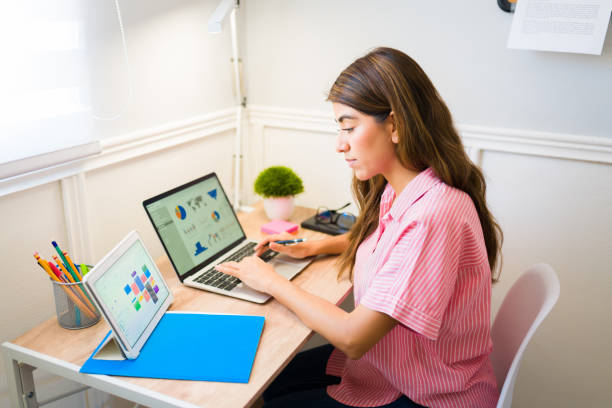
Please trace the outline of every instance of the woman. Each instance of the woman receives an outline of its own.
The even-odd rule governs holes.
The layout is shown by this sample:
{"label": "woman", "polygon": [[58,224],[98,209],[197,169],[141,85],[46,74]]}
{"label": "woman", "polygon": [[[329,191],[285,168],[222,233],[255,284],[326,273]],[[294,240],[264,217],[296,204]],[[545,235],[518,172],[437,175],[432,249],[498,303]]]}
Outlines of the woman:
{"label": "woman", "polygon": [[489,357],[492,347],[490,336],[490,309],[491,285],[502,239],[501,232],[485,203],[485,183],[482,173],[467,157],[448,110],[429,79],[416,62],[398,50],[378,48],[354,62],[340,74],[329,92],[336,120],[340,127],[336,148],[354,171],[353,190],[361,213],[349,234],[287,247],[272,243],[281,236],[269,236],[257,245],[259,253],[267,243],[272,249],[298,258],[326,253],[339,254],[340,273],[347,272],[354,284],[355,309],[349,313],[318,297],[302,290],[274,272],[273,268],[255,256],[240,262],[218,265],[219,270],[239,278],[254,289],[269,293],[298,316],[303,323],[326,338],[334,346],[326,346],[300,353],[264,394],[265,407],[367,407],[491,407],[496,405],[498,390]]}

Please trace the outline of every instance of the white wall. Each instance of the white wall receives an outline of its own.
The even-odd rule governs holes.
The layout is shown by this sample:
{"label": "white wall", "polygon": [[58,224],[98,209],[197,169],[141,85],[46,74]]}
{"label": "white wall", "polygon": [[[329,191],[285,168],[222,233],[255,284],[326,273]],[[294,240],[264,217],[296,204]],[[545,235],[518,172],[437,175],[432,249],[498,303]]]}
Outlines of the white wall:
{"label": "white wall", "polygon": [[609,294],[612,287],[612,277],[610,266],[612,218],[609,211],[612,207],[612,163],[603,164],[491,152],[483,156],[483,167],[489,181],[488,200],[505,233],[504,264],[500,283],[494,287],[494,312],[517,275],[531,264],[544,261],[552,265],[560,277],[561,294],[557,305],[535,336],[525,354],[517,382],[514,407],[600,407],[609,406],[611,399],[607,390],[610,381],[609,368],[612,363],[610,312],[612,305]]}
{"label": "white wall", "polygon": [[235,105],[232,90],[231,54],[229,24],[225,25],[222,33],[210,35],[207,31],[207,22],[218,2],[211,0],[185,0],[177,1],[155,0],[138,0],[120,1],[131,70],[131,78],[125,64],[119,27],[113,1],[86,0],[88,15],[86,28],[91,74],[93,113],[102,117],[112,117],[123,110],[128,101],[130,79],[133,84],[133,97],[124,114],[116,120],[95,122],[95,130],[97,138],[107,138],[199,115]]}
{"label": "white wall", "polygon": [[90,239],[94,247],[94,260],[98,260],[111,249],[132,229],[138,230],[154,258],[164,255],[163,248],[142,206],[144,200],[201,176],[214,171],[218,173],[222,184],[228,187],[232,185],[232,165],[233,135],[230,131],[206,137],[206,138],[131,160],[88,172],[86,176],[88,196],[89,230]]}
{"label": "white wall", "polygon": [[608,112],[612,102],[612,29],[608,33],[602,56],[509,50],[506,46],[512,15],[501,11],[494,0],[447,1],[359,0],[311,0],[307,2],[296,0],[253,0],[244,2],[246,10],[246,64],[248,72],[248,96],[251,104],[303,109],[330,110],[324,101],[326,93],[340,71],[356,58],[378,45],[398,48],[412,56],[426,71],[448,104],[458,123],[466,124],[606,137],[612,137],[612,116]]}

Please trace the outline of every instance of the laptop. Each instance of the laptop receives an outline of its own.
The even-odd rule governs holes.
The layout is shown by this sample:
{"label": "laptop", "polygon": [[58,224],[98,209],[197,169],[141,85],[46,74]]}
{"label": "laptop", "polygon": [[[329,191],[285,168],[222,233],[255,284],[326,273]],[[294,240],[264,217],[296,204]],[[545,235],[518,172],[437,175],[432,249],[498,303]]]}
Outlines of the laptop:
{"label": "laptop", "polygon": [[[254,254],[254,248],[257,242],[247,238],[224,191],[216,174],[212,173],[143,201],[145,210],[180,280],[184,285],[258,303],[264,303],[271,297],[267,294],[256,291],[243,283],[239,279],[215,270],[214,265],[232,260],[239,261],[244,257]],[[261,257],[275,268],[276,272],[291,280],[311,262],[313,258],[297,260],[268,249]]]}

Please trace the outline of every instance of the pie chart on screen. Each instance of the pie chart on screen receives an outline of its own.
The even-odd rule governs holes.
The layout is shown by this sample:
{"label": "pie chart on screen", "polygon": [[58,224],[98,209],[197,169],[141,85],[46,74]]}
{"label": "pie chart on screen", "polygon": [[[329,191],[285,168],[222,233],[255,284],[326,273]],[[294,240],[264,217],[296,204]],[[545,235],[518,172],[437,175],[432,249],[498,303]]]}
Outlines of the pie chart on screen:
{"label": "pie chart on screen", "polygon": [[183,220],[186,218],[186,212],[183,206],[177,205],[175,208],[175,213],[178,219]]}
{"label": "pie chart on screen", "polygon": [[217,222],[220,220],[220,215],[217,211],[213,211],[211,214],[212,219]]}

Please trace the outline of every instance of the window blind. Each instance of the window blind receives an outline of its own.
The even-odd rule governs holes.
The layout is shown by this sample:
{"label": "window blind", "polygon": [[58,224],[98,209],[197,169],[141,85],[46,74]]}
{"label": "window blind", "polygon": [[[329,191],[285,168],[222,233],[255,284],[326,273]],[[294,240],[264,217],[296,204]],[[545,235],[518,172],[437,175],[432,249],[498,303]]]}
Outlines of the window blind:
{"label": "window blind", "polygon": [[3,62],[0,66],[0,136],[2,143],[0,150],[0,179],[6,178],[79,159],[100,152],[100,147],[93,134],[93,120],[89,106],[89,81],[83,3],[78,0],[55,0],[51,1],[22,0],[4,5],[0,18],[0,48]]}

